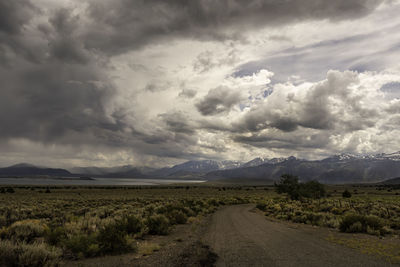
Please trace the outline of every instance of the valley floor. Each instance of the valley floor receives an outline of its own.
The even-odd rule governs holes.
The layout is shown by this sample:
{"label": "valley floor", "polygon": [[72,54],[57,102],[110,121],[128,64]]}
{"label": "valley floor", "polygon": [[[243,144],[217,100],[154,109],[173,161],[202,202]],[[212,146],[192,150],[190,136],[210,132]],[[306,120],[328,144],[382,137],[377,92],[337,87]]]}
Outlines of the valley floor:
{"label": "valley floor", "polygon": [[[269,219],[256,210],[252,204],[244,205],[224,206],[212,215],[191,224],[177,226],[169,236],[156,236],[140,241],[139,248],[157,246],[157,251],[150,252],[148,256],[143,256],[143,250],[139,249],[139,253],[116,256],[110,256],[66,263],[66,265],[87,266],[214,266],[335,266],[399,266],[394,263],[390,263],[391,259],[387,253],[379,254],[379,249],[386,246],[400,246],[398,238],[393,240],[382,240],[374,236],[360,234],[354,235],[340,233],[336,230],[326,228],[273,220]],[[377,251],[368,250],[365,242],[372,244],[376,243]],[[359,242],[361,246],[350,246],[355,243]]]}

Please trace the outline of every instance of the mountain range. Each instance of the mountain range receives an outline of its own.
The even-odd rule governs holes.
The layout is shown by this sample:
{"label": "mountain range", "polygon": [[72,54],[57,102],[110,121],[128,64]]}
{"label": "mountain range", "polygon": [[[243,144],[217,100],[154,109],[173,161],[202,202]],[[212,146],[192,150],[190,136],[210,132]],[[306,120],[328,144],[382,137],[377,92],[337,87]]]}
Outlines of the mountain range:
{"label": "mountain range", "polygon": [[62,177],[80,177],[84,176],[110,178],[154,178],[183,179],[226,180],[233,181],[254,180],[277,181],[281,175],[287,173],[299,176],[301,181],[316,180],[325,183],[335,184],[341,183],[379,182],[400,176],[400,151],[388,154],[384,153],[373,155],[339,154],[320,160],[304,160],[292,156],[287,158],[274,158],[270,159],[259,157],[247,162],[203,160],[197,161],[189,161],[170,167],[161,168],[137,167],[130,165],[106,168],[98,167],[75,167],[68,170],[55,168],[38,167],[30,164],[19,164],[4,168],[0,168],[0,177],[34,177],[39,176]]}
{"label": "mountain range", "polygon": [[206,174],[208,180],[225,178],[223,179],[270,179],[275,181],[279,179],[281,175],[287,173],[297,175],[302,181],[315,180],[325,183],[333,184],[346,183],[353,183],[376,182],[400,176],[400,153],[395,153],[391,155],[387,154],[371,156],[360,156],[348,154],[343,154],[337,155],[321,160],[317,160],[313,161],[298,159],[294,157],[290,157],[282,161],[276,163],[270,162],[251,167],[244,167],[236,169],[214,171]]}

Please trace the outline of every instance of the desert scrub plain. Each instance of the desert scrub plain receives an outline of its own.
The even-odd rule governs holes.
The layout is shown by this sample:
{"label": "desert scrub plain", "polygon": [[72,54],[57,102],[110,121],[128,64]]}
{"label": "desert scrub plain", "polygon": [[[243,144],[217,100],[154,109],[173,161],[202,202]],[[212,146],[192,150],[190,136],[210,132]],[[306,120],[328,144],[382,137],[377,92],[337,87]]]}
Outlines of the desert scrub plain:
{"label": "desert scrub plain", "polygon": [[379,256],[390,262],[396,263],[400,263],[400,185],[347,185],[345,186],[325,186],[327,190],[325,197],[317,198],[301,198],[297,200],[293,200],[288,196],[284,194],[273,196],[257,203],[257,208],[270,218],[304,224],[335,229],[345,234],[335,235],[329,235],[326,239],[332,242],[353,248],[358,249],[364,253]]}
{"label": "desert scrub plain", "polygon": [[[10,186],[0,187],[0,266],[56,266],[63,262],[69,262],[94,257],[128,253],[149,254],[161,248],[156,244],[139,243],[148,235],[168,235],[175,225],[193,223],[212,213],[221,206],[249,203],[254,203],[259,210],[270,218],[323,227],[327,227],[343,234],[327,236],[328,240],[342,245],[358,249],[366,253],[381,256],[392,262],[400,262],[400,242],[390,242],[399,239],[400,227],[400,188],[395,186],[372,185],[326,186],[326,196],[318,199],[308,198],[292,200],[285,194],[277,194],[272,186],[225,186],[189,185],[191,186],[92,187],[56,186],[50,187]],[[343,194],[347,190],[351,196],[344,198]]]}
{"label": "desert scrub plain", "polygon": [[132,187],[85,187],[63,186],[43,187],[15,186],[0,188],[0,266],[58,266],[60,262],[100,256],[127,253],[136,253],[144,247],[138,248],[138,241],[147,235],[167,235],[174,225],[194,222],[200,218],[215,211],[220,205],[228,205],[264,202],[276,193],[264,187],[218,187],[196,186]]}
{"label": "desert scrub plain", "polygon": [[[331,186],[326,197],[322,197],[318,199],[308,198],[303,198],[299,200],[293,200],[284,196],[275,196],[257,204],[257,208],[263,211],[268,216],[283,220],[288,220],[297,223],[301,223],[332,228],[336,228],[343,232],[352,233],[366,233],[374,235],[399,234],[400,226],[400,196],[398,195],[399,189],[393,189],[393,186],[370,186],[354,185],[352,186]],[[343,197],[344,191],[351,192],[351,197]]]}

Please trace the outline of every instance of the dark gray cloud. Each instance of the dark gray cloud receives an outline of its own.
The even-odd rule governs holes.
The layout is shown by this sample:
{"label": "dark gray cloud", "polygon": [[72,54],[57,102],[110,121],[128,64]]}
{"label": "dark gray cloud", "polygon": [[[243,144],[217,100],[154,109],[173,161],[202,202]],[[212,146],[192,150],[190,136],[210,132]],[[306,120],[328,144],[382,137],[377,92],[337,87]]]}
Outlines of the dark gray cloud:
{"label": "dark gray cloud", "polygon": [[181,112],[173,112],[169,113],[164,113],[159,115],[159,116],[166,125],[168,130],[177,133],[190,134],[194,134],[195,130],[193,125],[190,125],[190,119]]}
{"label": "dark gray cloud", "polygon": [[85,49],[83,43],[80,42],[79,38],[75,32],[77,30],[79,23],[79,16],[75,16],[71,15],[71,10],[63,8],[57,11],[49,20],[50,23],[53,28],[53,32],[49,36],[49,50],[51,56],[56,59],[64,63],[71,63],[84,64],[90,62],[90,52]]}
{"label": "dark gray cloud", "polygon": [[[43,25],[36,30],[31,28],[29,34],[26,29],[30,18],[39,12],[29,1],[1,1],[0,5],[6,6],[6,18],[2,17],[1,26],[1,45],[7,48],[4,57],[10,60],[0,68],[0,78],[2,82],[0,104],[0,123],[2,130],[0,134],[0,138],[25,138],[42,142],[55,142],[78,143],[91,142],[90,137],[100,129],[107,131],[119,131],[121,126],[105,112],[105,103],[116,93],[112,82],[108,79],[103,67],[95,58],[91,58],[88,51],[81,45],[74,35],[74,31],[78,24],[78,18],[71,16],[70,10],[62,9],[54,13],[49,19],[49,24]],[[36,39],[40,34],[42,38]],[[81,140],[77,138],[81,134]]]}
{"label": "dark gray cloud", "polygon": [[32,62],[38,62],[40,55],[43,51],[32,41],[32,37],[24,36],[24,30],[33,17],[39,13],[39,9],[34,6],[29,0],[22,0],[20,1],[0,1],[0,64],[10,67],[12,65],[16,64],[16,58],[21,57]]}
{"label": "dark gray cloud", "polygon": [[287,117],[277,117],[279,118],[274,118],[270,124],[268,125],[271,127],[276,128],[280,130],[285,132],[289,132],[293,131],[297,129],[299,124],[293,118]]}
{"label": "dark gray cloud", "polygon": [[272,131],[265,133],[256,133],[250,136],[238,135],[233,137],[234,141],[250,145],[256,147],[267,148],[272,149],[299,150],[299,151],[310,148],[315,149],[327,148],[331,145],[329,139],[329,133],[325,132],[311,133],[306,134],[298,133],[293,134],[291,133],[283,133],[279,131]]}
{"label": "dark gray cloud", "polygon": [[29,0],[14,1],[10,1],[2,0],[0,3],[0,32],[4,32],[8,34],[19,34],[24,26],[34,15],[37,10],[33,4]]}
{"label": "dark gray cloud", "polygon": [[183,88],[180,92],[178,96],[181,97],[188,98],[192,98],[196,96],[197,92],[196,90],[192,89]]}
{"label": "dark gray cloud", "polygon": [[104,128],[109,122],[105,115],[103,104],[111,95],[113,91],[111,84],[105,82],[99,73],[80,65],[68,66],[60,66],[55,63],[50,63],[31,69],[23,69],[14,73],[12,78],[4,72],[0,74],[1,80],[6,81],[2,86],[2,96],[0,102],[0,122],[2,126],[1,137],[26,137],[41,141],[50,141],[60,138],[69,131],[81,132],[94,127]]}
{"label": "dark gray cloud", "polygon": [[154,92],[158,92],[166,89],[165,88],[165,87],[161,85],[153,83],[150,83],[146,85],[144,89],[145,91]]}
{"label": "dark gray cloud", "polygon": [[216,0],[208,1],[182,1],[178,0],[168,1],[157,0],[143,1],[134,1],[119,0],[115,1],[91,1],[88,11],[89,16],[94,20],[85,36],[86,46],[102,50],[109,54],[117,54],[146,45],[150,42],[155,43],[168,39],[178,37],[201,39],[215,39],[220,40],[238,38],[243,30],[261,28],[259,27],[281,25],[306,20],[330,19],[334,21],[348,19],[354,19],[368,14],[378,6],[384,0],[346,0],[334,1],[314,0],[296,1],[256,0],[250,1],[232,0],[220,1]]}
{"label": "dark gray cloud", "polygon": [[[47,24],[42,22],[36,28],[29,24],[29,30],[25,29],[30,21],[28,15],[21,21],[22,7],[28,9],[32,7],[32,15],[39,15],[39,11],[26,1],[26,5],[13,4],[9,12],[18,14],[9,14],[8,22],[16,28],[2,25],[0,53],[4,51],[3,55],[9,62],[0,66],[0,77],[2,81],[0,103],[0,143],[4,144],[9,140],[24,139],[43,144],[55,144],[78,147],[84,144],[86,150],[92,151],[88,146],[97,147],[105,153],[115,151],[115,149],[126,149],[144,155],[160,157],[185,157],[189,158],[204,157],[201,153],[186,149],[196,144],[197,140],[190,125],[183,121],[184,117],[181,113],[160,115],[159,128],[154,130],[146,129],[138,129],[126,123],[125,117],[128,111],[123,107],[114,107],[109,103],[118,93],[107,71],[112,67],[108,65],[108,58],[102,52],[86,46],[81,34],[83,20],[70,9],[62,8],[52,12]],[[155,94],[169,84],[150,81],[147,89]],[[136,70],[147,70],[138,64],[130,66]],[[190,89],[183,92],[189,97],[195,97]]]}
{"label": "dark gray cloud", "polygon": [[243,97],[241,96],[240,92],[231,89],[227,87],[222,86],[210,90],[206,96],[198,102],[196,103],[196,107],[201,114],[205,116],[216,115],[222,113],[229,112],[232,107],[240,102]]}

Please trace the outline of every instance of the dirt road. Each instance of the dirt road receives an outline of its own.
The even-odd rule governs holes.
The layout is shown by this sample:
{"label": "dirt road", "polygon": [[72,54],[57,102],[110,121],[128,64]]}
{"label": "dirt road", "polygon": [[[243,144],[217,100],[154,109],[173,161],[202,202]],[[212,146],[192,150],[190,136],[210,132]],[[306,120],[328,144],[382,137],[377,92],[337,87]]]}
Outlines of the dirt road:
{"label": "dirt road", "polygon": [[305,266],[309,267],[314,266],[322,267],[357,266],[395,266],[374,257],[363,254],[355,250],[335,244],[325,240],[323,234],[319,233],[318,229],[314,229],[305,227],[296,227],[287,223],[281,223],[269,221],[262,215],[250,211],[254,206],[250,205],[227,206],[215,213],[212,218],[207,232],[204,237],[203,242],[209,245],[218,256],[217,266],[294,266],[298,267]]}
{"label": "dirt road", "polygon": [[[66,262],[62,266],[108,267],[113,266],[127,266],[150,267],[154,266],[173,267],[188,267],[235,266],[248,266],[289,267],[293,266],[300,267],[304,266],[311,267],[341,267],[398,266],[389,264],[383,260],[363,254],[356,250],[332,243],[324,239],[333,231],[325,228],[314,228],[310,226],[279,221],[275,222],[269,220],[263,215],[253,212],[254,205],[238,205],[223,207],[215,213],[193,224],[179,225],[167,236],[145,236],[146,240],[140,241],[160,245],[160,250],[145,256],[134,253]],[[334,231],[333,234],[350,236],[348,234],[340,234]]]}

